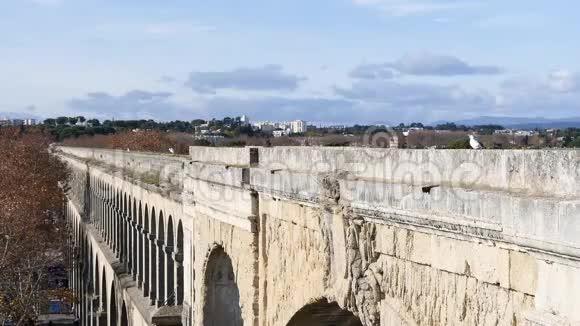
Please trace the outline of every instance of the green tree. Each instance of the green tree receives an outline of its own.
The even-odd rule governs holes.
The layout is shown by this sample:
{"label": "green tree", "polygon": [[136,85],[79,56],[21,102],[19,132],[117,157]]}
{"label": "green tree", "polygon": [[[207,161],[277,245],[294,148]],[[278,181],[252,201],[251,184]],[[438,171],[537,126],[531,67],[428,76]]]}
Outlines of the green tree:
{"label": "green tree", "polygon": [[50,126],[55,126],[56,124],[56,119],[48,118],[50,119],[45,119],[43,123],[45,124],[43,125]]}
{"label": "green tree", "polygon": [[101,124],[99,120],[97,119],[91,119],[86,122],[93,127],[97,127],[101,126]]}
{"label": "green tree", "polygon": [[69,118],[67,117],[62,116],[57,118],[56,117],[56,121],[57,125],[64,125],[68,123],[69,122]]}

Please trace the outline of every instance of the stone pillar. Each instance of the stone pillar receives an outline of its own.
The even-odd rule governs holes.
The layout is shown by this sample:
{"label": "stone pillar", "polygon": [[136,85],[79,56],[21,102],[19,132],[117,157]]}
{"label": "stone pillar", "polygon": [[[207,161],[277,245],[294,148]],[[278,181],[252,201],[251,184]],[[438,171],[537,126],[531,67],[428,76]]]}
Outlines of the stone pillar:
{"label": "stone pillar", "polygon": [[150,264],[149,268],[150,272],[150,278],[149,283],[151,304],[153,305],[157,304],[157,268],[158,270],[157,261],[157,251],[156,238],[153,234],[149,234],[150,246]]}
{"label": "stone pillar", "polygon": [[138,230],[139,226],[138,226],[135,214],[134,213],[132,224],[133,235],[132,238],[133,242],[132,243],[132,272],[133,278],[136,282],[137,281],[138,273],[138,268],[141,258],[138,254],[139,242],[139,234]]}
{"label": "stone pillar", "polygon": [[103,308],[102,311],[97,315],[98,321],[98,326],[106,326],[108,325],[107,314],[104,310]]}
{"label": "stone pillar", "polygon": [[110,200],[107,205],[107,216],[108,230],[107,241],[109,245],[110,248],[114,251],[113,240],[112,242],[114,232],[113,225],[113,220],[111,212],[111,205]]}
{"label": "stone pillar", "polygon": [[175,272],[173,252],[173,246],[165,246],[164,250],[165,254],[165,276],[166,274],[165,281],[166,296],[167,305],[175,305],[176,298],[175,297],[176,294],[175,289]]}
{"label": "stone pillar", "polygon": [[184,297],[184,276],[183,257],[183,253],[176,251],[173,255],[174,260],[175,264],[175,292],[176,296],[175,303],[177,305],[182,305]]}
{"label": "stone pillar", "polygon": [[158,270],[157,291],[157,306],[159,307],[164,305],[167,297],[166,296],[167,292],[166,291],[166,279],[165,275],[166,271],[166,254],[164,250],[165,245],[163,241],[157,240],[158,265],[157,272]]}
{"label": "stone pillar", "polygon": [[144,296],[149,296],[149,262],[150,258],[149,249],[149,235],[148,231],[143,229],[142,232],[142,239],[141,237],[142,245],[142,251],[141,255],[143,258],[143,263],[141,267],[140,280],[142,283]]}
{"label": "stone pillar", "polygon": [[97,320],[96,307],[94,303],[94,299],[91,299],[90,302],[90,325],[95,326],[97,325]]}
{"label": "stone pillar", "polygon": [[132,225],[131,216],[126,214],[125,218],[125,222],[126,234],[124,247],[126,252],[127,262],[126,267],[127,265],[127,271],[131,276],[133,269],[132,245],[133,232],[132,231]]}
{"label": "stone pillar", "polygon": [[128,266],[127,245],[127,225],[126,220],[124,215],[120,215],[121,233],[121,238],[119,246],[120,246],[121,250],[122,259],[123,265],[127,271]]}
{"label": "stone pillar", "polygon": [[120,216],[116,206],[112,211],[112,215],[113,229],[114,227],[113,234],[113,246],[115,254],[117,258],[122,259],[120,246],[119,245],[120,238],[121,232],[121,227]]}

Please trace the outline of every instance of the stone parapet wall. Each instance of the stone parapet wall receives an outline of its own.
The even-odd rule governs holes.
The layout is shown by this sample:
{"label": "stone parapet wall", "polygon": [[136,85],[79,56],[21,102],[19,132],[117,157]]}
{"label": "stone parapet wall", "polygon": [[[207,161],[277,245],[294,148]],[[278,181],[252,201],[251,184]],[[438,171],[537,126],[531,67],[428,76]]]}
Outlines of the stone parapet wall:
{"label": "stone parapet wall", "polygon": [[580,313],[576,308],[580,291],[580,150],[505,151],[501,150],[414,150],[322,147],[226,148],[191,147],[189,157],[76,148],[59,148],[65,158],[92,166],[107,174],[107,166],[123,180],[135,180],[123,177],[159,171],[160,187],[171,186],[174,197],[167,199],[178,202],[184,215],[192,216],[193,288],[199,297],[191,297],[194,321],[203,321],[206,257],[217,246],[232,258],[239,288],[241,314],[248,325],[285,325],[300,308],[324,298],[357,315],[365,326],[414,325],[571,325],[580,321]]}

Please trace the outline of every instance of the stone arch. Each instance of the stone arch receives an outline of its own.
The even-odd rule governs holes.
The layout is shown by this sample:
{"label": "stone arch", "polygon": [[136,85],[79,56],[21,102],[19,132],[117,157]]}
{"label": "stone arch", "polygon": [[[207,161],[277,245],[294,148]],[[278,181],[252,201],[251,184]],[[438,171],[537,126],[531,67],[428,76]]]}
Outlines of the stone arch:
{"label": "stone arch", "polygon": [[123,190],[122,192],[122,211],[123,215],[127,215],[128,213],[127,199],[127,195]]}
{"label": "stone arch", "polygon": [[164,305],[166,300],[165,277],[165,254],[164,250],[165,242],[165,233],[164,216],[162,210],[159,214],[158,223],[157,241],[158,263],[157,274],[158,272],[157,288],[158,306]]}
{"label": "stone arch", "polygon": [[95,286],[97,294],[96,298],[94,301],[94,309],[96,321],[93,325],[100,325],[104,326],[107,325],[106,316],[106,302],[107,304],[106,281],[105,270],[103,266],[102,270],[102,274],[98,273],[100,269],[97,263],[96,276],[96,281]]}
{"label": "stone arch", "polygon": [[107,282],[105,270],[105,268],[103,265],[102,272],[101,291],[101,299],[100,301],[101,313],[105,313],[108,309],[107,308],[107,298],[108,300],[107,293]]}
{"label": "stone arch", "polygon": [[88,257],[88,264],[85,268],[84,276],[86,281],[86,290],[88,294],[93,294],[94,288],[93,284],[94,268],[94,255],[92,247],[92,243],[88,242],[88,251],[87,249]]}
{"label": "stone arch", "polygon": [[184,295],[184,269],[183,265],[184,249],[184,236],[182,223],[181,219],[178,224],[177,233],[175,258],[177,267],[177,277],[176,292],[177,290],[176,299],[176,305],[183,305]]}
{"label": "stone arch", "polygon": [[325,298],[307,305],[300,309],[290,320],[286,326],[363,326],[363,325],[359,318],[349,311],[341,308],[336,302],[330,302]]}
{"label": "stone arch", "polygon": [[167,230],[166,249],[166,263],[167,267],[166,276],[166,300],[168,303],[168,305],[174,305],[176,300],[175,285],[175,267],[174,258],[173,254],[175,249],[174,246],[174,232],[173,219],[171,215],[168,218]]}
{"label": "stone arch", "polygon": [[127,326],[129,325],[129,321],[128,317],[127,308],[125,302],[123,302],[121,313],[121,317],[120,322],[121,322],[121,326]]}
{"label": "stone arch", "polygon": [[100,282],[99,263],[99,259],[98,254],[95,259],[94,270],[94,292],[96,296],[99,296],[100,294]]}
{"label": "stone arch", "polygon": [[239,290],[231,259],[221,246],[216,246],[211,252],[206,262],[204,286],[205,286],[203,316],[203,326],[243,326],[243,320],[241,315],[240,298]]}
{"label": "stone arch", "polygon": [[142,225],[144,229],[143,242],[143,247],[144,251],[143,255],[144,257],[143,272],[143,292],[145,297],[149,296],[150,287],[149,289],[150,282],[149,279],[150,271],[149,273],[150,265],[150,255],[149,250],[150,246],[149,231],[150,230],[149,223],[149,213],[148,206],[149,205],[145,204],[144,213],[144,220]]}
{"label": "stone arch", "polygon": [[118,313],[117,298],[117,294],[114,282],[114,280],[111,286],[110,295],[109,318],[109,325],[112,326],[117,326],[118,324]]}
{"label": "stone arch", "polygon": [[120,244],[122,248],[122,253],[124,265],[126,269],[130,269],[129,260],[129,253],[127,249],[127,244],[129,240],[128,226],[127,222],[128,216],[128,209],[127,194],[122,190],[122,211],[120,220],[121,222],[122,231],[123,235],[122,236],[122,240]]}
{"label": "stone arch", "polygon": [[130,276],[134,278],[134,266],[135,268],[134,260],[135,258],[133,254],[133,248],[134,234],[132,225],[134,216],[133,206],[133,200],[131,195],[127,195],[127,209],[124,222],[125,222],[126,234],[126,241],[124,245],[126,249],[127,258],[127,262],[128,272]]}
{"label": "stone arch", "polygon": [[143,283],[144,251],[144,244],[143,221],[143,215],[142,204],[139,200],[137,216],[136,236],[137,248],[136,247],[138,263],[136,271],[137,277],[137,283],[139,288],[141,288]]}
{"label": "stone arch", "polygon": [[151,221],[150,250],[150,299],[154,305],[157,297],[157,272],[158,268],[157,263],[157,250],[156,252],[157,245],[156,241],[157,237],[157,229],[155,208],[153,206],[151,216]]}
{"label": "stone arch", "polygon": [[100,304],[101,300],[100,299],[101,291],[99,270],[99,259],[98,254],[95,259],[94,276],[94,296],[92,302],[92,307],[93,325],[97,325],[98,323],[98,319],[99,317],[97,313],[100,309]]}
{"label": "stone arch", "polygon": [[130,244],[131,250],[132,260],[131,258],[132,263],[133,279],[137,282],[138,270],[138,264],[141,259],[139,255],[139,245],[138,226],[139,228],[138,222],[137,199],[133,197],[132,203],[132,207],[131,222],[130,224],[132,232],[132,244]]}
{"label": "stone arch", "polygon": [[107,243],[111,248],[112,246],[112,241],[111,243],[112,233],[111,212],[111,198],[112,198],[110,186],[107,183],[105,193],[105,221],[106,225],[105,226],[105,236]]}
{"label": "stone arch", "polygon": [[115,191],[116,195],[114,207],[113,211],[114,217],[113,215],[114,221],[114,235],[115,233],[114,246],[116,255],[123,263],[123,258],[121,246],[120,244],[122,240],[122,234],[121,211],[122,203],[120,191],[116,189]]}
{"label": "stone arch", "polygon": [[88,241],[88,237],[89,236],[85,235],[85,246],[84,261],[82,273],[82,281],[83,285],[81,289],[82,293],[81,292],[82,298],[81,303],[82,307],[81,314],[84,320],[88,325],[90,322],[91,302],[91,298],[94,293],[93,280],[93,254],[92,245],[90,241]]}

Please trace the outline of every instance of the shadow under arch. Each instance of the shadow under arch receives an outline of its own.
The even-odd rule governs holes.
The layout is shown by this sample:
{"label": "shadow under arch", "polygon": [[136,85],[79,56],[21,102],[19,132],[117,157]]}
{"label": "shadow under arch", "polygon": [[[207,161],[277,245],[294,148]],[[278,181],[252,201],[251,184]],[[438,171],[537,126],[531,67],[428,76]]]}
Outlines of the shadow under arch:
{"label": "shadow under arch", "polygon": [[203,326],[243,326],[243,320],[241,315],[240,298],[239,290],[230,257],[225,252],[222,247],[217,246],[213,249],[207,261],[205,273],[205,284],[203,319]]}
{"label": "shadow under arch", "polygon": [[336,302],[330,302],[326,299],[322,299],[318,301],[307,305],[300,309],[290,320],[286,326],[363,326],[359,318],[349,311],[341,308]]}
{"label": "shadow under arch", "polygon": [[107,282],[105,268],[103,265],[102,272],[101,291],[100,310],[99,321],[99,325],[107,325],[107,311],[109,310],[107,306],[107,301],[108,297],[107,292]]}
{"label": "shadow under arch", "polygon": [[110,302],[109,313],[109,325],[114,326],[118,326],[118,309],[116,297],[117,295],[115,285],[113,280],[113,284],[111,286],[110,296],[111,296]]}
{"label": "shadow under arch", "polygon": [[121,316],[121,326],[128,326],[129,324],[127,309],[125,302],[123,302]]}
{"label": "shadow under arch", "polygon": [[178,224],[176,245],[177,244],[176,256],[177,272],[177,286],[176,284],[177,292],[177,300],[176,305],[183,305],[184,295],[184,269],[183,265],[184,247],[184,237],[183,228],[181,219]]}

